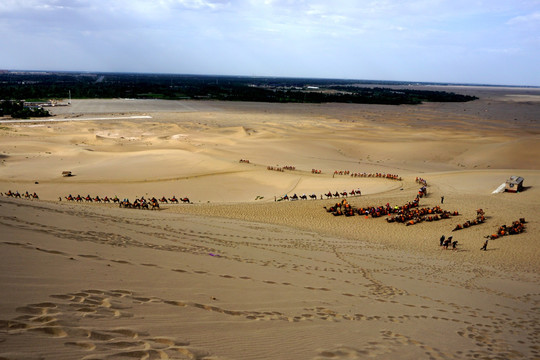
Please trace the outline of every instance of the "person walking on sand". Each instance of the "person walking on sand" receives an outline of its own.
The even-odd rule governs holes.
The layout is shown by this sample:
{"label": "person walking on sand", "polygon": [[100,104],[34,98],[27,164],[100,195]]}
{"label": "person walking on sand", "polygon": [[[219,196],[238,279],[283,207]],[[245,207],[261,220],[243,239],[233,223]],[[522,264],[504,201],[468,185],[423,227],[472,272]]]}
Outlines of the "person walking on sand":
{"label": "person walking on sand", "polygon": [[445,239],[445,235],[442,235],[440,239],[440,246],[444,246],[443,245]]}
{"label": "person walking on sand", "polygon": [[443,245],[445,249],[449,249],[448,248],[452,241],[453,236],[450,236],[450,237],[446,239]]}
{"label": "person walking on sand", "polygon": [[442,196],[441,199],[441,204],[445,203],[444,202],[444,196]]}
{"label": "person walking on sand", "polygon": [[488,251],[487,250],[488,240],[486,240],[483,246],[480,250]]}

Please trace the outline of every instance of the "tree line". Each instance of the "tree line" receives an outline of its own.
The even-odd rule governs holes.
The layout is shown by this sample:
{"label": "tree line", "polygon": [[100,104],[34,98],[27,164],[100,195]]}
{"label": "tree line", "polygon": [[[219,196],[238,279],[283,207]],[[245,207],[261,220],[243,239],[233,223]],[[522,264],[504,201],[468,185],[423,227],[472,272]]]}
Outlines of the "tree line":
{"label": "tree line", "polygon": [[34,117],[47,117],[52,115],[48,111],[42,108],[25,106],[23,101],[2,100],[0,103],[0,117],[7,115],[10,115],[12,118],[27,119]]}
{"label": "tree line", "polygon": [[359,81],[327,79],[264,78],[254,77],[210,76],[155,74],[99,73],[94,74],[68,73],[46,73],[42,74],[22,73],[0,73],[0,99],[19,100],[23,99],[30,101],[67,98],[69,92],[73,98],[125,98],[178,100],[185,99],[206,99],[230,101],[238,101],[314,103],[336,102],[342,103],[391,104],[418,104],[431,101],[440,102],[461,102],[474,100],[478,97],[456,94],[451,92],[387,88],[383,85],[399,85],[404,83],[394,82],[378,82],[382,87],[364,87],[355,85]]}

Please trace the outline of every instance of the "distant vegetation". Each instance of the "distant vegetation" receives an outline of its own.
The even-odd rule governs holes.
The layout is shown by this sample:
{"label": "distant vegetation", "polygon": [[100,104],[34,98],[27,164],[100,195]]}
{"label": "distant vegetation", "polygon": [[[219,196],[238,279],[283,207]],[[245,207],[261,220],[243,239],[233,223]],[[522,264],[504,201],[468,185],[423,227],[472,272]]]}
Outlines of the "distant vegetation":
{"label": "distant vegetation", "polygon": [[360,81],[345,80],[287,78],[270,78],[248,77],[151,74],[103,73],[88,74],[74,73],[51,73],[10,72],[0,74],[0,99],[8,100],[35,99],[65,99],[71,91],[71,98],[125,98],[178,100],[187,99],[206,99],[232,101],[251,101],[289,103],[326,103],[331,102],[377,104],[418,104],[431,101],[440,102],[463,102],[477,99],[477,97],[457,94],[448,92],[405,89],[394,89],[383,86],[398,85],[405,85],[398,82],[369,82],[370,86],[362,87]]}
{"label": "distant vegetation", "polygon": [[0,116],[9,115],[13,118],[27,119],[33,117],[46,117],[51,116],[49,112],[42,108],[24,106],[24,101],[17,101],[5,100],[0,102]]}

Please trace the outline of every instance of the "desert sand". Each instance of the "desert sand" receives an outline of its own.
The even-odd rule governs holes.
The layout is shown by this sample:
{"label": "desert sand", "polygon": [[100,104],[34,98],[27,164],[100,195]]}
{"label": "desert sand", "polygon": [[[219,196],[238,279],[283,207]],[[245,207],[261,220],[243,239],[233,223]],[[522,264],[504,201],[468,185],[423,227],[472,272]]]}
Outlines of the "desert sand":
{"label": "desert sand", "polygon": [[[479,100],[467,103],[396,106],[340,104],[281,104],[140,100],[74,100],[71,106],[51,108],[54,121],[0,122],[0,191],[37,192],[39,200],[0,196],[1,285],[0,302],[0,359],[535,359],[539,359],[540,249],[538,242],[540,206],[540,90],[532,88],[453,87],[443,89],[480,96]],[[353,206],[404,205],[418,194],[417,176],[427,181],[428,196],[420,198],[420,206],[460,212],[448,219],[407,226],[377,218],[334,216],[324,210],[344,198],[327,198],[324,194],[360,189],[362,195],[345,198]],[[66,201],[68,194],[128,198],[189,198],[190,203],[162,203],[157,211],[119,208],[116,204]],[[487,236],[521,218],[526,219],[525,232],[488,241],[487,251],[479,251]],[[525,190],[518,193],[493,193],[511,174],[524,177]],[[453,233],[454,226],[475,218],[479,207],[486,212],[486,222]],[[396,174],[401,180],[333,174],[337,171]],[[459,241],[456,250],[445,250],[438,245],[441,234]],[[278,199],[295,194],[316,195],[316,199],[290,201]],[[62,171],[71,171],[74,176],[62,177]]]}

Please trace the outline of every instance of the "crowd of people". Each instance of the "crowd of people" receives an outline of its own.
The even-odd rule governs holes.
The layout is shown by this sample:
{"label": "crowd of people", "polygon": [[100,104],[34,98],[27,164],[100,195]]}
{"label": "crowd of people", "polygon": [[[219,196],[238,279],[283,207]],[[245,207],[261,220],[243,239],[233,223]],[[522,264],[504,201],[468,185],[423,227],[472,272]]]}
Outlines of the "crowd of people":
{"label": "crowd of people", "polygon": [[458,242],[457,240],[454,241],[452,236],[445,238],[445,235],[442,235],[440,239],[440,246],[446,250],[449,249],[450,245],[452,246],[452,250],[456,250]]}

